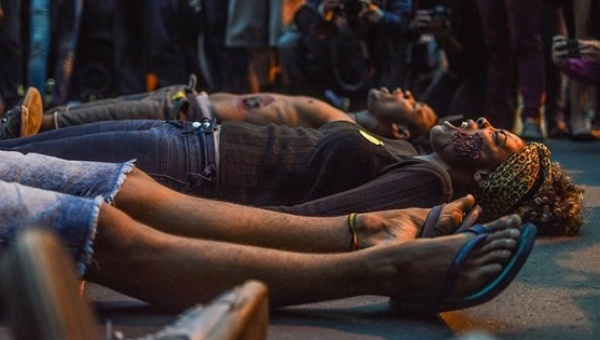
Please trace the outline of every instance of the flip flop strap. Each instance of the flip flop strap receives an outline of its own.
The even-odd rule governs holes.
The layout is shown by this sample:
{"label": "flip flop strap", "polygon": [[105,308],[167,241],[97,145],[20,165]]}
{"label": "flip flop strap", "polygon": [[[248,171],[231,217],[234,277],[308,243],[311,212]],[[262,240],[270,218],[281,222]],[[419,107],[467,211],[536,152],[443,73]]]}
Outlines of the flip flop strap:
{"label": "flip flop strap", "polygon": [[489,231],[489,229],[486,233],[480,234],[475,237],[467,242],[458,252],[455,256],[450,265],[450,267],[442,283],[441,294],[441,298],[442,300],[447,297],[451,294],[455,284],[460,271],[471,252],[481,243],[485,240]]}
{"label": "flip flop strap", "polygon": [[472,233],[476,235],[481,235],[490,234],[492,231],[488,228],[485,226],[481,224],[478,224],[474,225],[468,229],[463,232],[467,233],[466,232]]}
{"label": "flip flop strap", "polygon": [[446,204],[443,204],[432,207],[425,220],[425,222],[422,230],[421,231],[420,237],[431,237],[433,230],[433,229],[437,223],[442,210],[445,205]]}

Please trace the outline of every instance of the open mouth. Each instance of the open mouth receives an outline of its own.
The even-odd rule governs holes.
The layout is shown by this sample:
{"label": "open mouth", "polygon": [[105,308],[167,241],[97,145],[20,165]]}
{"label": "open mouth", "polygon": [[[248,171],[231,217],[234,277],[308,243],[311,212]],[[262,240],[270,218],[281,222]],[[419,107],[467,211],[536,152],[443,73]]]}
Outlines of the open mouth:
{"label": "open mouth", "polygon": [[462,123],[464,118],[464,115],[452,115],[448,116],[440,117],[438,119],[438,124],[442,124],[449,123],[454,125],[452,126],[458,125]]}

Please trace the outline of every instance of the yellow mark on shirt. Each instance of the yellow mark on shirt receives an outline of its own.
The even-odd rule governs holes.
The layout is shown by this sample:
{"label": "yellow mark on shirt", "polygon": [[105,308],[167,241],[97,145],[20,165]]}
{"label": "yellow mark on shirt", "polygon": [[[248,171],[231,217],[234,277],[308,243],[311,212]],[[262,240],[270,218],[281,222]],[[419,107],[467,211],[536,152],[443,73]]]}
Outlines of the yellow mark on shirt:
{"label": "yellow mark on shirt", "polygon": [[370,142],[375,145],[384,145],[383,141],[377,138],[362,130],[359,130],[359,133],[366,139]]}
{"label": "yellow mark on shirt", "polygon": [[176,92],[172,95],[171,100],[175,101],[179,100],[183,98],[185,98],[185,92],[181,90]]}

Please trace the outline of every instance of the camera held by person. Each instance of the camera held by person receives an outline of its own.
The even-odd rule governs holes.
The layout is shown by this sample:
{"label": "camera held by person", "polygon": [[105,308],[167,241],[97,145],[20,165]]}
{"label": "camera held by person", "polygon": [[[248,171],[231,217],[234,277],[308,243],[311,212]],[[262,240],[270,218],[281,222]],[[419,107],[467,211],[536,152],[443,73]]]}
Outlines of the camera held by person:
{"label": "camera held by person", "polygon": [[411,23],[412,29],[417,31],[420,33],[430,33],[436,35],[447,32],[450,26],[451,15],[451,11],[447,6],[439,5],[429,9],[422,9],[417,11],[415,17]]}
{"label": "camera held by person", "polygon": [[341,15],[349,21],[356,21],[365,18],[374,23],[380,21],[383,16],[383,11],[371,0],[324,0],[321,4],[319,9],[324,18],[328,21],[333,20],[335,15]]}
{"label": "camera held by person", "polygon": [[600,41],[594,40],[570,39],[561,35],[557,35],[553,37],[552,52],[552,56],[554,63],[560,67],[565,63],[567,59],[593,58],[599,60],[600,60]]}

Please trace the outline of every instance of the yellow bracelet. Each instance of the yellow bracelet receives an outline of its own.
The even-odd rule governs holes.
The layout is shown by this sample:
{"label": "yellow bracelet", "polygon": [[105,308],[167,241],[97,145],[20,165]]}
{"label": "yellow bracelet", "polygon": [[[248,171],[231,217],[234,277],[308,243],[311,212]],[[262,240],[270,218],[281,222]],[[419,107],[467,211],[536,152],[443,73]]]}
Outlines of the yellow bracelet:
{"label": "yellow bracelet", "polygon": [[351,247],[353,251],[358,250],[358,240],[355,227],[356,221],[357,213],[350,213],[347,220],[348,226],[352,235],[351,246]]}

